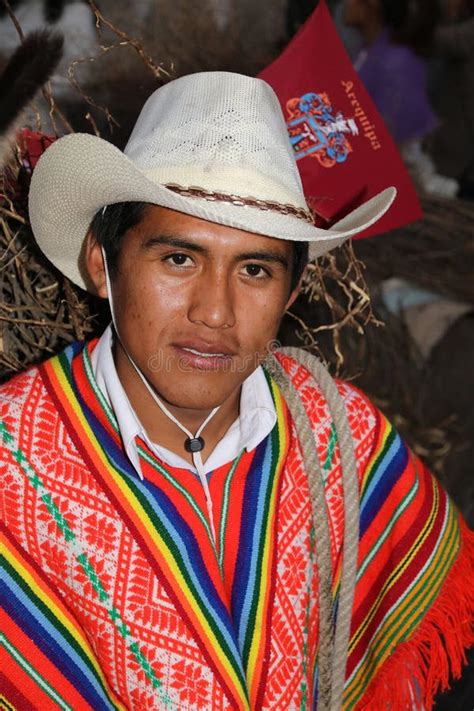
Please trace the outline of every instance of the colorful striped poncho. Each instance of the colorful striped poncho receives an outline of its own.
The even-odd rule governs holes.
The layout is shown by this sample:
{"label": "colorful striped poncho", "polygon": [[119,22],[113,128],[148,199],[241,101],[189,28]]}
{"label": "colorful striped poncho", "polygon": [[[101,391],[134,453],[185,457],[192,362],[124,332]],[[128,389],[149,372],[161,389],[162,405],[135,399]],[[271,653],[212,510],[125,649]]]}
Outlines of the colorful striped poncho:
{"label": "colorful striped poncho", "polygon": [[[135,709],[317,709],[318,676],[318,582],[308,486],[295,428],[277,385],[268,378],[279,421],[271,433],[257,448],[211,473],[209,483],[216,523],[216,539],[211,534],[201,485],[191,471],[167,468],[140,442],[139,447],[144,480],[140,481],[123,452],[115,418],[96,384],[89,359],[93,344],[70,347],[61,355],[13,379],[0,389],[2,560],[0,646],[0,699],[6,709]],[[339,382],[354,439],[360,486],[360,546],[343,704],[343,709],[430,709],[436,689],[447,685],[449,672],[459,675],[465,647],[473,642],[473,538],[436,481],[416,459],[382,415],[355,388]],[[285,357],[281,362],[301,396],[313,428],[324,479],[331,540],[333,603],[337,606],[344,529],[339,448],[327,404],[310,374],[296,361]]]}

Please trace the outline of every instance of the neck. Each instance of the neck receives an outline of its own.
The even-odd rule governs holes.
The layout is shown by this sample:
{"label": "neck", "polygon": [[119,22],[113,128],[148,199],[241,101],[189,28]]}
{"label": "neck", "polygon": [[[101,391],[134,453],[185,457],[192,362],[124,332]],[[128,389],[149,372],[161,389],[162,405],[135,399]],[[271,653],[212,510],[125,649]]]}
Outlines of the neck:
{"label": "neck", "polygon": [[[185,450],[184,445],[186,435],[160,408],[137,373],[120,344],[116,344],[114,348],[114,359],[118,376],[133,409],[151,441],[164,447],[179,455],[189,462],[193,463],[192,455]],[[240,386],[220,406],[218,411],[211,419],[202,434],[206,444],[201,453],[204,462],[238,416],[239,412],[240,394]],[[194,435],[211,410],[196,409],[179,407],[170,403],[157,392],[156,394],[174,417]]]}

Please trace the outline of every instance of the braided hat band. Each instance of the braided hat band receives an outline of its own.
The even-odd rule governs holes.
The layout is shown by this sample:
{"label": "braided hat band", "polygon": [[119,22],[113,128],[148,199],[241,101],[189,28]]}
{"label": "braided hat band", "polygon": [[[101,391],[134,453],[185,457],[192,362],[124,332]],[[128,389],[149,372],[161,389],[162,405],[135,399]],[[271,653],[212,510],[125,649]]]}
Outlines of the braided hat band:
{"label": "braided hat band", "polygon": [[201,187],[195,186],[185,187],[171,183],[164,185],[170,190],[185,197],[194,197],[204,199],[210,201],[222,201],[240,207],[244,206],[253,207],[266,211],[273,211],[283,215],[291,215],[312,225],[314,221],[314,216],[310,209],[306,210],[287,203],[280,203],[275,201],[263,200],[248,196],[244,197],[237,195],[207,190]]}

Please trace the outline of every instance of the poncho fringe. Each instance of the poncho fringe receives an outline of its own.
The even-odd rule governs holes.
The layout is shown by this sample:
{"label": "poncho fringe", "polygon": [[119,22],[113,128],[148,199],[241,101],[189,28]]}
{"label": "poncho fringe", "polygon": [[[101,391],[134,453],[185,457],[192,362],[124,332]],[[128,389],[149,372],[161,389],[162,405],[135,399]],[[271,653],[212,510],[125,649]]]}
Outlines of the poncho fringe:
{"label": "poncho fringe", "polygon": [[[470,531],[464,522],[460,521],[463,544],[458,557],[448,575],[435,602],[426,614],[415,634],[408,640],[402,643],[392,652],[367,690],[358,707],[358,711],[380,711],[389,708],[395,711],[415,710],[432,711],[435,695],[450,688],[450,677],[456,679],[460,678],[463,665],[467,663],[466,652],[474,643],[474,588],[472,584],[472,572],[474,568],[474,532]],[[412,684],[406,683],[411,676]],[[392,703],[387,706],[388,699]]]}

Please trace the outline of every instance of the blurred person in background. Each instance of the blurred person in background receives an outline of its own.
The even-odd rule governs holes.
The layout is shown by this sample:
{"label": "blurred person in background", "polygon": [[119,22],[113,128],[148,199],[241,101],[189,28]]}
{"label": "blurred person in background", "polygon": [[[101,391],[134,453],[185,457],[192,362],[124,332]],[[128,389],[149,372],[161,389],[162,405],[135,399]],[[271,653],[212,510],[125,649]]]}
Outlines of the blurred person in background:
{"label": "blurred person in background", "polygon": [[442,21],[437,28],[434,37],[434,52],[443,62],[443,67],[438,80],[434,99],[437,112],[442,121],[434,136],[433,145],[433,154],[437,164],[445,174],[459,180],[460,186],[459,197],[472,199],[474,194],[474,0],[444,0]]}
{"label": "blurred person in background", "polygon": [[459,187],[456,180],[438,174],[434,163],[425,146],[425,140],[437,127],[437,119],[429,100],[426,55],[430,47],[438,16],[432,0],[344,0],[344,19],[346,24],[359,30],[365,42],[355,58],[354,65],[398,145],[403,158],[419,188],[425,192],[446,197],[455,197]]}

